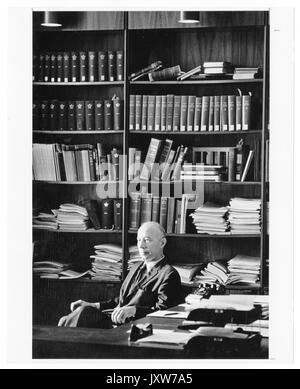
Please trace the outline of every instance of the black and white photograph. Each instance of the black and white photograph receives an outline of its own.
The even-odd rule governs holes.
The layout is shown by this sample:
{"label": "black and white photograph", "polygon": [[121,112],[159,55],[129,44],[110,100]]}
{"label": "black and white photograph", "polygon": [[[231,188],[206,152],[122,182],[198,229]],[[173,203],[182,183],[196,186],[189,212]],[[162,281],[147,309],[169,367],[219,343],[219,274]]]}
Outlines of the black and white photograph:
{"label": "black and white photograph", "polygon": [[[156,366],[185,367],[190,361],[197,370],[209,362],[223,361],[267,366],[274,361],[291,363],[293,343],[293,158],[293,9],[223,7],[207,8],[195,5],[191,8],[171,7],[101,8],[101,1],[98,8],[36,7],[10,11],[9,24],[14,16],[26,34],[29,51],[22,71],[26,73],[27,97],[22,108],[27,117],[10,118],[12,127],[23,126],[26,156],[15,165],[18,149],[10,148],[8,165],[20,178],[17,196],[22,196],[21,184],[25,182],[27,232],[18,244],[18,236],[23,231],[16,218],[7,231],[15,230],[7,272],[14,283],[7,288],[10,300],[8,312],[20,305],[19,322],[7,328],[11,335],[26,320],[26,357],[34,363],[63,360],[69,364],[82,361],[105,362],[133,360],[133,366],[143,366],[143,361],[157,362]],[[16,84],[8,94],[8,104],[22,104],[24,93]],[[19,303],[21,288],[13,273],[21,261],[26,287]],[[9,44],[12,60],[25,51],[14,36]],[[22,242],[26,242],[25,258],[20,258]],[[288,56],[277,63],[279,49]],[[23,162],[29,174],[21,178]],[[10,360],[18,359],[13,353],[11,346]],[[22,307],[23,297],[29,308]],[[188,384],[188,374],[182,378]]]}

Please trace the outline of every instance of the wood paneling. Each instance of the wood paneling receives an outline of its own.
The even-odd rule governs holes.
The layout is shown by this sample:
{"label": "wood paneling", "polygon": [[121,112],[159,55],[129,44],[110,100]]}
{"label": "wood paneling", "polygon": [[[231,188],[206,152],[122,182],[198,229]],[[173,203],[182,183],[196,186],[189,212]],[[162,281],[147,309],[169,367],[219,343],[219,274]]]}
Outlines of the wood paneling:
{"label": "wood paneling", "polygon": [[192,28],[215,27],[262,25],[264,24],[264,13],[260,11],[250,11],[216,12],[211,11],[209,12],[199,11],[199,23],[191,24],[183,24],[178,22],[180,15],[180,11],[169,11],[165,12],[161,11],[137,11],[133,12],[129,12],[129,29],[136,29],[175,28],[188,29]]}

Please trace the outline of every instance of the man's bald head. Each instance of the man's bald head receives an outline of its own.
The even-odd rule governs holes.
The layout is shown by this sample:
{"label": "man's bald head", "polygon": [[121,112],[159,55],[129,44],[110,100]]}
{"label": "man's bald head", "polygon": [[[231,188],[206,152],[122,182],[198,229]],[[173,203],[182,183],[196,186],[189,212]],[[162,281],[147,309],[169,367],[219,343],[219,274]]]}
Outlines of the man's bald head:
{"label": "man's bald head", "polygon": [[163,255],[163,249],[166,243],[166,236],[164,228],[160,224],[156,222],[144,222],[140,227],[137,234],[137,240],[139,252],[142,258],[148,262],[153,261],[160,259]]}

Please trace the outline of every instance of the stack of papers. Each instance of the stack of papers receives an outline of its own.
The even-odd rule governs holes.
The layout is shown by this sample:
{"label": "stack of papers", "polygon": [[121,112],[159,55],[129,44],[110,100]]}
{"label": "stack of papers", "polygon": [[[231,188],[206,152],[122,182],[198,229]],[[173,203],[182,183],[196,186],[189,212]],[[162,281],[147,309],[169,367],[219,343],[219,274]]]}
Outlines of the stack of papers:
{"label": "stack of papers", "polygon": [[54,229],[54,230],[58,229],[58,224],[56,216],[56,210],[52,210],[52,214],[48,213],[40,212],[37,216],[33,216],[33,226],[37,227],[41,229]]}
{"label": "stack of papers", "polygon": [[238,254],[235,257],[228,261],[229,276],[227,281],[227,285],[232,284],[254,284],[259,281],[260,267],[260,258],[246,255],[242,255]]}
{"label": "stack of papers", "polygon": [[67,231],[83,231],[87,229],[89,225],[89,219],[87,211],[84,207],[74,204],[61,204],[57,212],[57,219],[60,230]]}
{"label": "stack of papers", "polygon": [[228,219],[230,223],[230,229],[232,234],[259,234],[261,231],[261,199],[245,198],[234,198],[230,200],[228,209],[229,211]]}
{"label": "stack of papers", "polygon": [[92,268],[90,272],[92,278],[94,279],[106,281],[120,281],[122,272],[122,246],[115,244],[100,244],[94,246],[95,250],[95,254],[89,257],[93,259]]}
{"label": "stack of papers", "polygon": [[221,206],[210,202],[206,202],[203,206],[197,208],[194,213],[190,215],[193,219],[193,223],[196,227],[197,233],[206,234],[204,233],[211,234],[230,234],[229,229],[229,222],[227,221],[227,217],[228,211],[227,207]]}
{"label": "stack of papers", "polygon": [[129,247],[129,255],[130,257],[128,261],[128,271],[138,262],[142,262],[142,260],[139,253],[138,248],[136,245],[133,245]]}
{"label": "stack of papers", "polygon": [[33,263],[33,272],[34,276],[37,276],[41,278],[59,278],[59,274],[63,271],[69,268],[70,266],[69,264],[57,262],[55,261],[37,261]]}
{"label": "stack of papers", "polygon": [[207,284],[214,285],[212,284],[221,285],[225,285],[228,278],[228,272],[226,264],[225,265],[223,260],[223,262],[219,261],[215,261],[207,264],[206,268],[201,271],[201,275],[197,275],[195,276],[195,280],[200,284]]}

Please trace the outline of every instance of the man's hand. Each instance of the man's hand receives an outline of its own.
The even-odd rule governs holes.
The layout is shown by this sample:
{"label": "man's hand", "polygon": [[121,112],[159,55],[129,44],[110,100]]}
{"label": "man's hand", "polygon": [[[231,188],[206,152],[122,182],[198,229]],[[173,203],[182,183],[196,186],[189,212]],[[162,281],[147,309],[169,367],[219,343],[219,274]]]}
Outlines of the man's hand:
{"label": "man's hand", "polygon": [[58,323],[58,326],[67,327],[76,327],[79,317],[80,314],[84,308],[79,306],[79,307],[69,314],[65,316],[61,317]]}
{"label": "man's hand", "polygon": [[116,307],[112,313],[111,317],[112,321],[113,322],[117,324],[121,324],[125,323],[126,319],[129,318],[134,317],[136,313],[136,307],[134,306],[125,306],[123,307]]}
{"label": "man's hand", "polygon": [[71,312],[72,312],[79,307],[85,308],[86,307],[90,306],[96,308],[98,308],[98,304],[96,303],[90,303],[83,300],[78,300],[74,302],[73,301],[70,305],[70,308]]}

